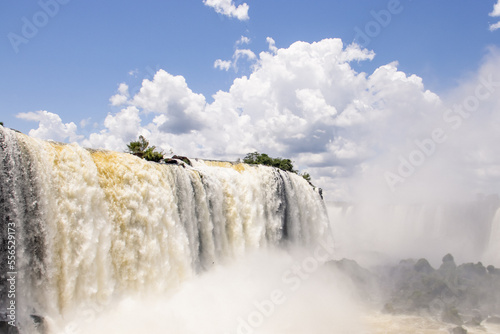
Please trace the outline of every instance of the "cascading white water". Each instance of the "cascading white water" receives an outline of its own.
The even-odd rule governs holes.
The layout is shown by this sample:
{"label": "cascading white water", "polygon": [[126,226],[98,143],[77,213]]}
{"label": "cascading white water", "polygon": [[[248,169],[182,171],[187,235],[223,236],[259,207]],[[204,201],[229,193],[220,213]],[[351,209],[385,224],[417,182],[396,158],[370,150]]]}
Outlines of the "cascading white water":
{"label": "cascading white water", "polygon": [[0,126],[0,160],[2,164],[0,178],[0,205],[2,249],[0,263],[0,313],[6,314],[9,303],[7,273],[15,270],[8,268],[7,254],[9,236],[8,223],[15,227],[16,254],[16,323],[27,332],[35,331],[30,315],[37,314],[56,321],[83,305],[92,304],[104,305],[114,298],[125,295],[164,293],[199,272],[219,263],[240,256],[248,250],[288,243],[311,244],[329,233],[328,219],[320,193],[300,176],[269,167],[195,160],[192,167],[160,164],[145,161],[129,154],[85,149],[75,144],[67,145],[35,139]]}

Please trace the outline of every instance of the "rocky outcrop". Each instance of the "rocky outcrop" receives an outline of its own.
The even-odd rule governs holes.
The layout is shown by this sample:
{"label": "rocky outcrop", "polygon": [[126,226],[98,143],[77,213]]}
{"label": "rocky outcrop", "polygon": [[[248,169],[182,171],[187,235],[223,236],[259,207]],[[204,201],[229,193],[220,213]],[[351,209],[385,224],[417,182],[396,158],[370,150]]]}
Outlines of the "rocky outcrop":
{"label": "rocky outcrop", "polygon": [[375,274],[364,268],[359,265],[356,261],[347,259],[343,259],[341,260],[328,262],[329,266],[349,277],[356,288],[359,295],[363,300],[368,301],[373,301],[377,299],[378,289],[378,285],[379,278]]}
{"label": "rocky outcrop", "polygon": [[467,330],[460,326],[458,327],[456,327],[450,330],[449,329],[450,334],[466,334],[468,333]]}
{"label": "rocky outcrop", "polygon": [[192,164],[189,158],[188,158],[184,156],[182,156],[174,155],[171,159],[179,160],[190,166],[192,166]]}
{"label": "rocky outcrop", "polygon": [[[39,334],[43,334],[47,333],[44,317],[37,315],[30,315],[32,323],[27,325],[32,329],[27,331],[25,323],[24,329],[20,327],[11,325],[8,320],[6,314],[0,312],[0,334],[23,334],[27,333]],[[33,333],[33,329],[35,332]]]}
{"label": "rocky outcrop", "polygon": [[[370,270],[360,267],[355,261],[345,260],[330,262],[330,264],[350,277],[362,296],[366,295],[371,299],[378,298],[381,303],[383,312],[398,314],[414,314],[438,316],[442,321],[459,326],[465,325],[469,327],[481,326],[484,319],[500,320],[496,315],[500,313],[500,276],[497,269],[492,266],[485,267],[482,263],[467,263],[457,266],[452,255],[448,254],[443,257],[442,263],[437,270],[432,267],[426,259],[413,260],[407,259],[394,266],[381,267]],[[376,291],[382,291],[381,295],[376,295]]]}

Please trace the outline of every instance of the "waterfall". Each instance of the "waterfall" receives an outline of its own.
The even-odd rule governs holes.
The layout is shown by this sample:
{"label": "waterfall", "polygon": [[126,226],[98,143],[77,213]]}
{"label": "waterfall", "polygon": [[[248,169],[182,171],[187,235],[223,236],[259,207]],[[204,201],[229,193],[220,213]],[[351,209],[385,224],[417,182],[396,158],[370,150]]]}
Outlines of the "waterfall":
{"label": "waterfall", "polygon": [[489,262],[496,266],[500,266],[500,207],[496,212],[493,221],[486,257]]}
{"label": "waterfall", "polygon": [[[191,277],[216,265],[237,258],[249,250],[292,244],[310,245],[329,233],[327,214],[319,191],[298,175],[270,167],[211,161],[193,160],[193,166],[152,163],[126,153],[85,149],[77,145],[38,140],[0,126],[0,188],[0,205],[2,249],[0,263],[0,314],[9,314],[8,307],[13,300],[16,306],[16,323],[30,332],[30,317],[35,314],[56,319],[88,303],[105,305],[112,299],[123,295],[164,293]],[[6,279],[15,275],[15,298],[8,297],[11,285]],[[16,263],[11,265],[12,253]]]}

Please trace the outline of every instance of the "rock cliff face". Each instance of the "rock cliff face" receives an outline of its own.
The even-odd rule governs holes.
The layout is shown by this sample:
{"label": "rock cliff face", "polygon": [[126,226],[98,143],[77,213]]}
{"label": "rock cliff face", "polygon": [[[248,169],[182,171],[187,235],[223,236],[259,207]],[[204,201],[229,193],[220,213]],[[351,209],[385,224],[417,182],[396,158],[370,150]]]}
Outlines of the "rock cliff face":
{"label": "rock cliff face", "polygon": [[[350,277],[361,295],[379,302],[383,311],[395,314],[414,314],[437,317],[444,322],[455,325],[480,326],[483,321],[495,322],[500,314],[500,270],[491,265],[486,267],[481,263],[467,263],[457,266],[452,255],[448,253],[443,259],[441,266],[437,269],[433,268],[426,259],[415,260],[411,259],[403,260],[398,264],[393,266],[379,267],[368,270],[361,267],[351,260],[343,260],[329,263]],[[460,329],[456,329],[456,333],[460,333]]]}

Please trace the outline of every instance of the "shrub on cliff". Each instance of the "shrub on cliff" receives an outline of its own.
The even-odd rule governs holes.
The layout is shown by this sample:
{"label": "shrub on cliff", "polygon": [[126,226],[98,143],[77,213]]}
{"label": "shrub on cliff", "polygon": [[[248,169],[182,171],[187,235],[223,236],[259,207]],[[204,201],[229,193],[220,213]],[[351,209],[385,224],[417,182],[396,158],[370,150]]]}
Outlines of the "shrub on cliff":
{"label": "shrub on cliff", "polygon": [[310,174],[305,172],[300,174],[298,170],[295,170],[293,164],[291,160],[278,157],[279,158],[271,158],[268,154],[256,152],[248,153],[243,160],[244,163],[251,164],[257,164],[275,167],[285,171],[287,171],[301,175],[305,180],[311,183],[311,179]]}
{"label": "shrub on cliff", "polygon": [[290,159],[278,158],[273,158],[268,155],[264,153],[252,152],[254,153],[248,153],[243,160],[244,163],[251,164],[258,164],[270,166],[282,169],[282,170],[297,173],[294,169],[292,161]]}
{"label": "shrub on cliff", "polygon": [[146,138],[141,135],[137,141],[133,141],[127,144],[127,152],[149,161],[160,162],[163,158],[163,152],[157,152],[155,146],[149,146],[149,142]]}

